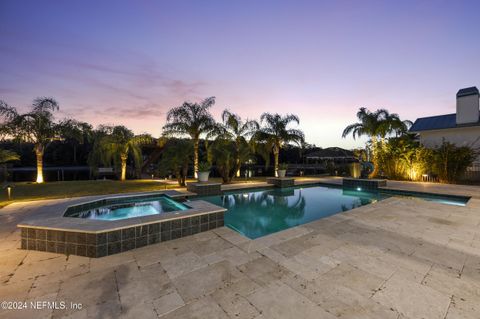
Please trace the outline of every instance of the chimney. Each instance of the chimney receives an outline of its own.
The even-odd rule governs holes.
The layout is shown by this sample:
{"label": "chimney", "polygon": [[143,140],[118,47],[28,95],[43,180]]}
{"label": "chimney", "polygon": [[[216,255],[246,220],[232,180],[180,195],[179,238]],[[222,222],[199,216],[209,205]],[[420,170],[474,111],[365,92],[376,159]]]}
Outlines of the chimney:
{"label": "chimney", "polygon": [[456,124],[459,125],[466,124],[475,123],[479,122],[480,113],[479,106],[479,90],[475,87],[471,87],[467,88],[461,89],[456,93]]}

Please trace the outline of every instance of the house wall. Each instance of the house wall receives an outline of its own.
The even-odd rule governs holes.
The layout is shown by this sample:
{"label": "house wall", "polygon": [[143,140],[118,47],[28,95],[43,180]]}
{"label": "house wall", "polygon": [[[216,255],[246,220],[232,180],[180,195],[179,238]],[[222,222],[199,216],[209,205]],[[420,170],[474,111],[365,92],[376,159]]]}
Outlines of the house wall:
{"label": "house wall", "polygon": [[[429,147],[434,147],[438,146],[442,144],[443,139],[454,144],[458,146],[467,146],[480,149],[480,126],[475,126],[471,127],[464,127],[448,129],[439,130],[425,131],[420,132],[420,141],[424,146]],[[475,164],[480,165],[480,155],[477,159]]]}

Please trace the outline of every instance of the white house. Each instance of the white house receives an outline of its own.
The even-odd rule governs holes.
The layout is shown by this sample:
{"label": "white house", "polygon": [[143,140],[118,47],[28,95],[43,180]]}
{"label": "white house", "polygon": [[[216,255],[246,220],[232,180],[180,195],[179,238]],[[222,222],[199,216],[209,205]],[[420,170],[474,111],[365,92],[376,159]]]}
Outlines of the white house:
{"label": "white house", "polygon": [[[411,133],[418,133],[421,143],[427,147],[434,147],[440,145],[443,140],[453,143],[459,146],[468,146],[480,149],[480,118],[479,95],[479,90],[475,87],[471,87],[458,90],[456,96],[456,113],[450,114],[419,118],[414,123],[410,129]],[[471,170],[480,170],[480,156],[475,163]]]}

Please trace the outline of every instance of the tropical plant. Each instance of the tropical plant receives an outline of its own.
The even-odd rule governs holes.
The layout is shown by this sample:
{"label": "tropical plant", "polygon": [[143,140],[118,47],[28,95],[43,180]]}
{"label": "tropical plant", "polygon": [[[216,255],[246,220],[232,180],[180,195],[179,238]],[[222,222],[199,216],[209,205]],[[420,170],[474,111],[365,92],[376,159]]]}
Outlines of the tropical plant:
{"label": "tropical plant", "polygon": [[272,148],[264,141],[260,141],[256,139],[256,137],[252,138],[250,145],[251,144],[253,152],[257,154],[264,160],[265,164],[265,169],[267,170],[268,169],[270,165]]}
{"label": "tropical plant", "polygon": [[378,149],[377,158],[378,169],[386,176],[391,179],[397,179],[401,180],[405,179],[412,180],[418,180],[422,175],[427,173],[431,170],[429,166],[431,159],[432,151],[424,147],[410,134],[406,134],[399,137],[392,137],[387,140],[384,147]]}
{"label": "tropical plant", "polygon": [[201,172],[208,172],[211,170],[211,166],[210,163],[206,162],[200,162],[198,166],[198,171]]}
{"label": "tropical plant", "polygon": [[16,153],[12,151],[1,149],[0,150],[0,164],[4,164],[11,161],[16,161],[20,159],[19,155]]}
{"label": "tropical plant", "polygon": [[368,153],[366,148],[356,148],[358,149],[354,149],[353,152],[354,157],[358,159],[360,161],[367,161],[368,157]]}
{"label": "tropical plant", "polygon": [[20,156],[16,153],[12,151],[1,149],[0,150],[0,166],[3,170],[3,176],[4,180],[6,180],[8,175],[6,163],[13,161],[16,161],[20,159]]}
{"label": "tropical plant", "polygon": [[188,135],[193,140],[194,148],[194,168],[195,176],[197,176],[199,159],[199,143],[201,135],[210,133],[216,127],[215,122],[209,110],[215,103],[215,97],[209,97],[199,103],[185,102],[180,106],[171,109],[167,114],[167,124],[164,125],[163,130],[163,134],[168,137],[171,136],[177,136]]}
{"label": "tropical plant", "polygon": [[192,159],[192,155],[193,145],[192,141],[188,140],[180,139],[172,139],[167,141],[165,145],[165,149],[162,155],[162,158],[159,164],[160,175],[163,175],[172,172],[175,176],[180,186],[186,186],[186,179],[188,172],[189,165]]}
{"label": "tropical plant", "polygon": [[73,119],[65,119],[58,124],[59,131],[63,139],[64,139],[73,146],[73,163],[77,165],[77,146],[91,141],[93,137],[93,127],[89,124],[85,122],[81,122]]}
{"label": "tropical plant", "polygon": [[357,113],[358,122],[347,126],[342,133],[342,137],[344,138],[352,133],[353,138],[360,137],[365,135],[369,137],[372,150],[372,160],[374,164],[374,169],[369,177],[373,177],[377,175],[379,171],[378,158],[378,149],[385,146],[385,138],[390,134],[395,133],[398,137],[406,133],[411,125],[411,121],[402,121],[396,113],[390,113],[385,109],[379,109],[373,112],[372,112],[362,106]]}
{"label": "tropical plant", "polygon": [[92,137],[93,143],[91,151],[89,152],[87,162],[90,167],[90,171],[93,176],[96,176],[98,173],[98,167],[101,165],[107,166],[112,164],[107,162],[107,160],[104,155],[101,143],[106,136],[112,132],[112,126],[104,125],[100,125],[92,131]]}
{"label": "tropical plant", "polygon": [[0,116],[4,117],[1,129],[2,133],[14,137],[17,141],[24,142],[33,143],[36,156],[37,176],[36,183],[44,183],[43,170],[43,159],[44,153],[50,142],[59,138],[58,128],[54,120],[53,112],[59,109],[57,101],[52,98],[41,97],[34,100],[30,112],[23,114],[19,114],[15,108],[11,107],[4,102],[0,102]]}
{"label": "tropical plant", "polygon": [[208,146],[208,157],[211,162],[215,164],[216,168],[224,183],[229,183],[237,173],[238,166],[237,165],[237,160],[241,163],[246,162],[250,156],[250,148],[248,144],[244,143],[237,145],[236,141],[226,139],[218,137]]}
{"label": "tropical plant", "polygon": [[431,164],[432,170],[439,178],[440,182],[453,183],[458,182],[463,176],[469,166],[471,166],[478,154],[478,152],[469,146],[459,146],[443,140],[442,144],[433,149],[432,162]]}
{"label": "tropical plant", "polygon": [[236,177],[240,176],[240,170],[242,162],[241,157],[242,152],[248,147],[250,138],[258,131],[259,127],[258,121],[250,120],[243,121],[240,116],[225,109],[222,114],[222,123],[216,126],[216,129],[209,134],[209,136],[216,136],[221,139],[233,141],[235,146],[235,162],[234,166]]}
{"label": "tropical plant", "polygon": [[287,170],[288,168],[288,164],[286,163],[280,163],[278,167],[279,170]]}
{"label": "tropical plant", "polygon": [[264,143],[265,147],[270,151],[273,152],[274,158],[274,166],[275,174],[277,175],[279,160],[279,153],[285,144],[294,143],[301,145],[304,141],[304,134],[301,130],[288,128],[289,124],[294,123],[299,124],[299,117],[293,114],[289,114],[282,116],[277,113],[273,114],[269,113],[263,113],[260,119],[263,126],[254,134],[254,142]]}
{"label": "tropical plant", "polygon": [[112,163],[116,167],[120,167],[120,180],[123,181],[126,179],[126,175],[127,161],[130,155],[133,159],[136,170],[140,169],[142,157],[141,149],[141,145],[147,144],[152,142],[151,136],[146,134],[140,135],[136,135],[130,130],[124,126],[112,126],[114,127],[103,126],[101,129],[101,137],[94,146],[98,148],[97,152],[105,166]]}

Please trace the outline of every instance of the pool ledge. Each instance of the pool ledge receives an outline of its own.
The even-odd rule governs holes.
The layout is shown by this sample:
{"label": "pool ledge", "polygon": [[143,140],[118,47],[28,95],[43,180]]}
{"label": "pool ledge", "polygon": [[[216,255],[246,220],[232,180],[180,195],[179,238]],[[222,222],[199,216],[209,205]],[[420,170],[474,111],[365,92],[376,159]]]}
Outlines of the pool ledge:
{"label": "pool ledge", "polygon": [[[21,229],[21,249],[43,251],[92,257],[100,257],[114,254],[156,243],[183,237],[224,226],[224,218],[225,208],[200,200],[188,202],[189,209],[185,210],[113,221],[77,218],[73,217],[63,217],[63,210],[55,216],[50,218],[27,220],[16,226]],[[158,192],[158,194],[169,195],[164,192]]]}

